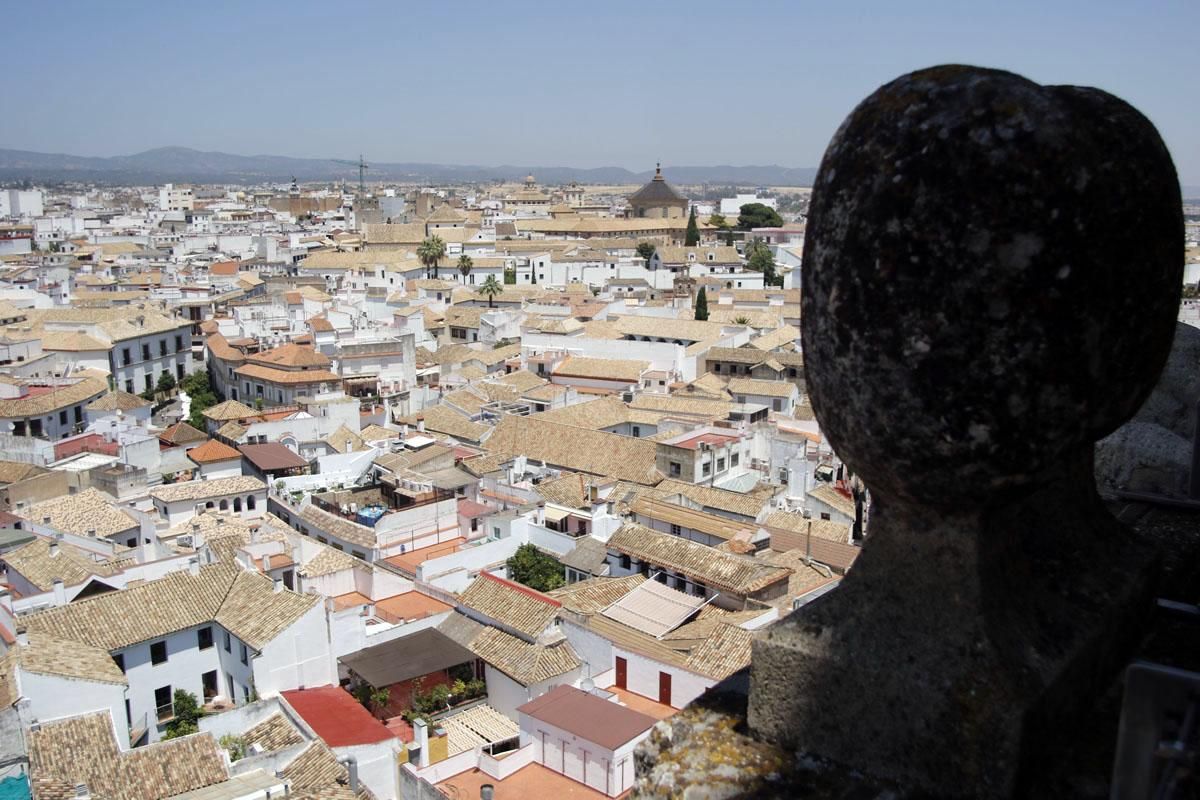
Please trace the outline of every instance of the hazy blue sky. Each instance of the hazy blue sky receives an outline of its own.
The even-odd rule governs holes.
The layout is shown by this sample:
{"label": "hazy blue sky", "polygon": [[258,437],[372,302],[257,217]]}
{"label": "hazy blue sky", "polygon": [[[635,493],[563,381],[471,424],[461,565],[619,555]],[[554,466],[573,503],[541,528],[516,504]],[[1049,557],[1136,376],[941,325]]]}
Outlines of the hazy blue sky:
{"label": "hazy blue sky", "polygon": [[6,77],[0,116],[0,147],[90,155],[124,154],[169,144],[239,153],[326,157],[366,155],[368,160],[455,163],[650,167],[657,158],[669,164],[768,164],[814,167],[837,124],[870,90],[903,72],[941,62],[963,62],[1012,69],[1040,82],[1093,84],[1131,101],[1160,127],[1185,183],[1200,184],[1200,0],[940,2],[667,2],[660,0],[581,2],[304,2],[80,2],[7,0],[4,13]]}

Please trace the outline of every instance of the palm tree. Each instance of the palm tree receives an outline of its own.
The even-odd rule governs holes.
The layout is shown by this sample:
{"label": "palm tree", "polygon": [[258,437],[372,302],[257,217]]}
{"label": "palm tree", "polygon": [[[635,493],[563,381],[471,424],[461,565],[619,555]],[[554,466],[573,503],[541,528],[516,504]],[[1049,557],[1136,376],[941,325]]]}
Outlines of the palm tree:
{"label": "palm tree", "polygon": [[439,237],[435,235],[427,238],[417,247],[417,255],[419,259],[427,268],[427,277],[429,277],[429,269],[432,268],[432,277],[436,279],[438,275],[438,267],[440,260],[446,253],[446,246],[444,241]]}
{"label": "palm tree", "polygon": [[473,268],[473,261],[470,256],[464,254],[458,259],[457,266],[462,277],[465,284],[467,279]]}
{"label": "palm tree", "polygon": [[493,275],[489,275],[479,289],[479,293],[487,297],[489,308],[494,308],[493,300],[496,295],[503,293],[503,288]]}

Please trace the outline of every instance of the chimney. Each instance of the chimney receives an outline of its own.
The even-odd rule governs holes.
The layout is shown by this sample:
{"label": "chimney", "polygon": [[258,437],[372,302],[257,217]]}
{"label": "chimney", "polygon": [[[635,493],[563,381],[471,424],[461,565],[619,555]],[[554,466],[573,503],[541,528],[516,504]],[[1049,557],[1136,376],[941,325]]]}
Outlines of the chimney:
{"label": "chimney", "polygon": [[200,559],[197,557],[193,557],[188,560],[188,570],[190,575],[195,576],[199,576],[200,572]]}
{"label": "chimney", "polygon": [[284,589],[284,584],[282,578],[276,576],[273,580],[273,593],[281,593]]}
{"label": "chimney", "polygon": [[261,557],[261,565],[263,573],[267,573],[271,570],[270,559],[270,554],[263,554]]}
{"label": "chimney", "polygon": [[406,423],[401,426],[401,438],[407,438],[409,429],[409,427]]}
{"label": "chimney", "polygon": [[414,743],[418,751],[418,768],[425,768],[429,766],[429,749],[428,726],[427,722],[423,719],[415,719],[412,724],[414,735]]}
{"label": "chimney", "polygon": [[66,605],[65,587],[62,579],[58,577],[53,579],[53,591],[55,606],[61,606]]}
{"label": "chimney", "polygon": [[345,453],[349,453],[353,452],[352,440],[346,438],[345,443]]}
{"label": "chimney", "polygon": [[22,646],[28,645],[29,642],[27,629],[23,626],[16,627],[16,639],[18,644]]}
{"label": "chimney", "polygon": [[482,784],[480,788],[480,800],[493,800],[494,796],[494,786],[491,784]]}
{"label": "chimney", "polygon": [[55,538],[50,540],[49,547],[49,555],[53,558],[58,557],[60,552],[59,542],[56,536]]}
{"label": "chimney", "polygon": [[341,760],[346,767],[348,774],[348,787],[351,793],[356,793],[359,791],[359,783],[357,761],[356,756],[347,756]]}
{"label": "chimney", "polygon": [[544,502],[543,504],[539,504],[536,510],[536,522],[539,526],[544,525],[545,521],[545,507]]}
{"label": "chimney", "polygon": [[419,433],[425,433],[425,425],[424,420],[419,420],[417,424],[417,429]]}
{"label": "chimney", "polygon": [[92,539],[97,538],[97,529],[93,527],[87,529],[87,536]]}

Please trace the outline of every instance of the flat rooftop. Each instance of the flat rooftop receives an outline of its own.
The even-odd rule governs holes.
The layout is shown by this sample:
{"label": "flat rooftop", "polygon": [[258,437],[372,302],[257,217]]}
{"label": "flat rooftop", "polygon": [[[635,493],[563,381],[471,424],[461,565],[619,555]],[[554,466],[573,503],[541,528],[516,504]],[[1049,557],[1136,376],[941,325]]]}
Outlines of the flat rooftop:
{"label": "flat rooftop", "polygon": [[345,690],[337,685],[317,688],[287,691],[281,694],[287,702],[296,712],[329,747],[338,747],[375,743],[394,738],[395,734],[376,719]]}
{"label": "flat rooftop", "polygon": [[424,561],[457,552],[464,545],[466,540],[462,537],[455,538],[438,544],[412,550],[405,553],[388,557],[385,562],[402,570],[411,575],[415,575],[417,569]]}

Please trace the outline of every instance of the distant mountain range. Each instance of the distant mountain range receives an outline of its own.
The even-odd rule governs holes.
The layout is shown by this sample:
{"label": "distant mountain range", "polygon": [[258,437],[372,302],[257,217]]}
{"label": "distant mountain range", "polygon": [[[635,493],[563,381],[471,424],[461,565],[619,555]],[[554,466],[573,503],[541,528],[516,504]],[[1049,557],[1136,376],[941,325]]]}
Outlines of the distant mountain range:
{"label": "distant mountain range", "polygon": [[[300,181],[358,181],[357,167],[328,159],[295,158],[269,155],[243,156],[217,152],[206,152],[180,147],[163,147],[127,156],[89,157],[0,149],[0,181],[76,181],[123,185],[175,182],[252,184],[290,180],[293,176]],[[629,184],[648,181],[654,171],[635,172],[619,167],[584,168],[510,165],[494,166],[368,162],[368,181],[463,183],[519,180],[532,173],[541,184],[571,183]],[[714,183],[718,184],[811,186],[816,168],[791,168],[776,166],[719,166],[678,166],[664,168],[669,181],[679,184]]]}

